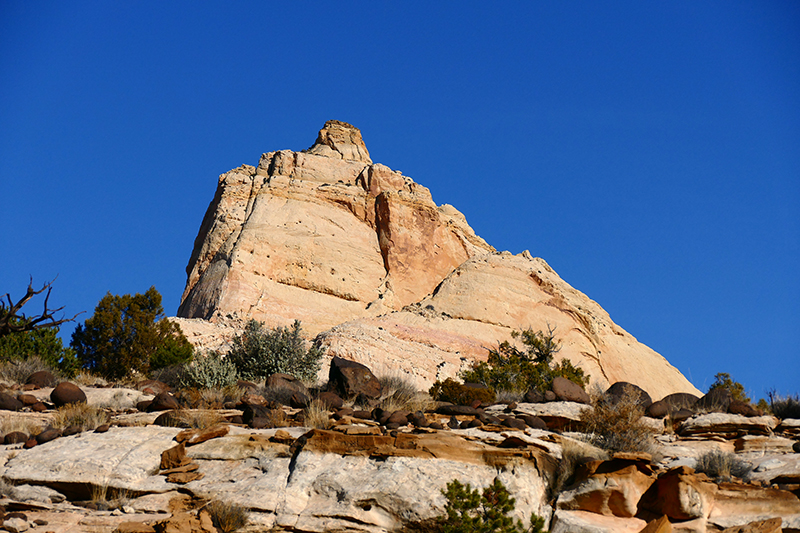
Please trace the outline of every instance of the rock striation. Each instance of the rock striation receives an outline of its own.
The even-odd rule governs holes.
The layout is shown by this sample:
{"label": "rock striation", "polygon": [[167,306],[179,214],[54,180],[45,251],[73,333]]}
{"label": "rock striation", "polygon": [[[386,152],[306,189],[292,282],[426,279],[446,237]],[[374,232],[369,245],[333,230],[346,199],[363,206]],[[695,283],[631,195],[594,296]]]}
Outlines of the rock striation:
{"label": "rock striation", "polygon": [[428,388],[435,380],[453,377],[476,360],[486,360],[488,349],[511,337],[512,330],[554,328],[563,347],[557,358],[568,357],[603,387],[620,380],[636,384],[656,399],[677,392],[700,394],[694,386],[662,357],[615,324],[601,306],[562,280],[543,259],[497,251],[473,232],[463,215],[451,205],[436,205],[428,189],[384,165],[373,163],[359,130],[344,122],[328,121],[313,146],[302,152],[283,150],[263,154],[257,166],[244,165],[220,176],[216,192],[202,223],[187,269],[187,283],[176,319],[194,345],[222,349],[247,319],[257,319],[271,327],[288,325],[297,318],[327,351],[328,360],[338,357],[364,363],[378,373],[400,373],[414,380],[420,388]]}

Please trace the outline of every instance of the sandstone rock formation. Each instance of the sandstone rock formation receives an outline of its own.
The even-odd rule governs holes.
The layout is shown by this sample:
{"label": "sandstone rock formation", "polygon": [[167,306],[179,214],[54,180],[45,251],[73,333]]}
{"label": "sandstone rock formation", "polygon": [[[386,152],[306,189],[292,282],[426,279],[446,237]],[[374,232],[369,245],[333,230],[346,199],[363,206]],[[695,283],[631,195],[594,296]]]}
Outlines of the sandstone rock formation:
{"label": "sandstone rock formation", "polygon": [[510,337],[512,330],[555,328],[563,348],[557,357],[568,357],[603,387],[620,380],[635,383],[656,399],[675,392],[699,393],[696,388],[662,357],[616,325],[599,305],[563,281],[543,260],[527,254],[498,253],[472,230],[463,215],[450,205],[436,206],[428,189],[398,172],[372,161],[358,129],[338,121],[327,121],[313,146],[304,152],[279,151],[263,154],[257,167],[244,165],[220,176],[216,193],[202,223],[187,270],[188,277],[177,320],[195,346],[225,349],[225,345],[249,318],[263,321],[270,327],[289,325],[296,318],[327,349],[329,360],[333,355],[363,363],[377,372],[398,372],[414,379],[420,388],[428,388],[435,380],[452,377],[475,360],[485,359],[489,348]]}

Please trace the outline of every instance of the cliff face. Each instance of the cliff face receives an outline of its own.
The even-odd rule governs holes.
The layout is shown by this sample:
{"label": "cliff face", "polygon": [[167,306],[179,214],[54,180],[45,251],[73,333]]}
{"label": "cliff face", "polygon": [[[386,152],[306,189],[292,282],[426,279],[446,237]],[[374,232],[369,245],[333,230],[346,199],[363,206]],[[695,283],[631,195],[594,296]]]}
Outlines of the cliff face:
{"label": "cliff face", "polygon": [[530,327],[536,330],[554,326],[562,347],[559,357],[569,357],[601,385],[617,381],[632,381],[658,398],[673,392],[699,392],[663,358],[616,325],[599,305],[563,281],[544,261],[525,254],[498,253],[473,232],[462,214],[450,205],[436,206],[428,189],[386,166],[372,163],[359,131],[348,124],[330,120],[320,132],[315,144],[305,152],[280,151],[263,154],[257,167],[243,166],[220,176],[216,194],[205,215],[187,270],[188,278],[178,316],[205,321],[178,320],[191,340],[197,344],[216,345],[220,340],[209,341],[209,323],[218,325],[218,336],[231,337],[230,320],[255,318],[274,328],[300,319],[306,332],[319,337],[329,354],[360,361],[381,372],[403,372],[425,388],[435,380],[453,376],[477,359],[486,359],[488,348],[510,338],[511,331]]}

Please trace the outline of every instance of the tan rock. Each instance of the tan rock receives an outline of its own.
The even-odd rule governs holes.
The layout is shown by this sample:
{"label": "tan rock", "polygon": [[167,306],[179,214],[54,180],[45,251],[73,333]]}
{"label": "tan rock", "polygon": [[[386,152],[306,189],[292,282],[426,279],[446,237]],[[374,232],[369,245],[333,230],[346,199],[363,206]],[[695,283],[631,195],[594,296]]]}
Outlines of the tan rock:
{"label": "tan rock", "polygon": [[563,491],[559,496],[557,505],[559,509],[578,510],[588,511],[609,516],[614,516],[630,518],[637,514],[637,506],[641,497],[656,479],[651,473],[628,461],[613,460],[611,461],[596,461],[591,475],[586,476],[572,488]]}
{"label": "tan rock", "polygon": [[781,518],[772,518],[765,520],[757,520],[741,526],[734,526],[723,530],[722,533],[782,533],[782,522]]}
{"label": "tan rock", "polygon": [[647,523],[637,518],[628,518],[612,517],[585,511],[558,510],[554,513],[550,533],[639,533]]}
{"label": "tan rock", "polygon": [[647,526],[638,533],[672,533],[673,529],[671,523],[666,515],[663,515],[659,518],[648,522]]}
{"label": "tan rock", "polygon": [[167,470],[184,466],[190,463],[192,461],[186,456],[185,445],[183,442],[162,452],[160,467],[163,470]]}
{"label": "tan rock", "polygon": [[349,124],[335,120],[331,120],[326,122],[315,143],[307,152],[313,154],[350,160],[372,163],[362,137],[360,130]]}
{"label": "tan rock", "polygon": [[690,418],[681,425],[678,431],[681,436],[720,436],[724,438],[734,438],[745,435],[771,435],[780,421],[773,416],[747,417],[742,415],[722,413],[709,413]]}
{"label": "tan rock", "polygon": [[718,488],[703,475],[696,475],[691,468],[683,467],[677,467],[660,476],[643,496],[639,504],[641,508],[655,513],[667,515],[670,519],[689,520],[697,518],[707,518],[711,511]]}

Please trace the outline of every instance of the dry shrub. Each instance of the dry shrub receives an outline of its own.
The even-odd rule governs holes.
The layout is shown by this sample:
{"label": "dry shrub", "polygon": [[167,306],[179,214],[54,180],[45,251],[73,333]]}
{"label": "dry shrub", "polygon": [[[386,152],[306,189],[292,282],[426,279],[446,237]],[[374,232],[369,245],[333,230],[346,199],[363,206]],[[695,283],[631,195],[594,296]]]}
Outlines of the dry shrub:
{"label": "dry shrub", "polygon": [[404,376],[398,375],[379,376],[378,379],[382,386],[382,395],[378,405],[383,411],[392,412],[399,410],[407,410],[412,412],[421,411],[425,411],[435,408],[435,403],[428,393],[419,391],[411,380]]}
{"label": "dry shrub", "polygon": [[236,403],[241,399],[245,392],[244,390],[236,385],[230,385],[222,388],[203,389],[191,388],[184,389],[180,393],[180,399],[188,406],[193,409],[218,409],[222,408],[224,404],[229,402]]}
{"label": "dry shrub", "polygon": [[72,426],[79,426],[82,431],[93,430],[99,426],[108,423],[109,418],[106,412],[96,407],[83,403],[78,403],[74,404],[68,404],[56,409],[51,425],[57,429],[63,429]]}
{"label": "dry shrub", "polygon": [[11,383],[24,384],[29,376],[36,372],[43,371],[50,371],[58,380],[59,376],[58,371],[54,369],[40,357],[34,355],[24,359],[11,359],[0,363],[0,380]]}
{"label": "dry shrub", "polygon": [[5,435],[14,432],[21,432],[31,436],[36,436],[44,430],[44,427],[38,422],[17,416],[12,416],[7,418],[4,417],[0,423],[0,434]]}
{"label": "dry shrub", "polygon": [[0,478],[0,496],[7,497],[11,499],[15,499],[17,498],[15,486],[7,481],[3,478]]}
{"label": "dry shrub", "polygon": [[263,397],[268,402],[275,402],[284,405],[290,405],[290,400],[292,396],[296,391],[293,389],[286,387],[266,386],[259,388],[259,395]]}
{"label": "dry shrub", "polygon": [[711,451],[700,456],[697,460],[697,464],[695,470],[706,474],[717,482],[730,481],[732,477],[746,479],[749,475],[752,469],[752,465],[748,462],[740,459],[734,454],[729,452],[715,451]]}
{"label": "dry shrub", "polygon": [[584,411],[580,418],[590,443],[610,452],[642,452],[653,453],[656,449],[652,431],[642,420],[644,412],[638,401],[638,396],[633,388],[627,387],[617,401],[605,395],[597,397],[592,401],[593,409]]}
{"label": "dry shrub", "polygon": [[320,429],[329,429],[332,427],[332,423],[327,406],[321,400],[314,399],[304,411],[304,424],[306,427]]}
{"label": "dry shrub", "polygon": [[576,469],[579,465],[596,460],[607,460],[609,457],[605,451],[590,444],[577,440],[566,438],[562,438],[562,456],[554,479],[550,489],[551,498],[555,499],[560,492],[567,486],[574,475]]}
{"label": "dry shrub", "polygon": [[800,398],[797,394],[784,397],[780,396],[774,391],[770,391],[768,394],[770,402],[770,409],[775,416],[781,419],[800,419]]}
{"label": "dry shrub", "polygon": [[223,533],[231,533],[245,527],[248,521],[249,512],[246,508],[231,502],[215,500],[208,504],[206,508],[210,514],[213,524]]}
{"label": "dry shrub", "polygon": [[205,429],[223,423],[225,420],[217,411],[205,409],[191,410],[181,409],[174,412],[174,417],[181,427],[186,427],[194,429]]}
{"label": "dry shrub", "polygon": [[79,372],[71,381],[75,384],[82,387],[105,387],[109,384],[107,380],[84,369]]}

